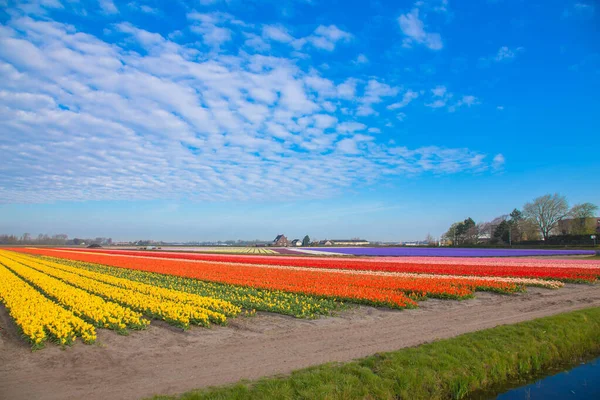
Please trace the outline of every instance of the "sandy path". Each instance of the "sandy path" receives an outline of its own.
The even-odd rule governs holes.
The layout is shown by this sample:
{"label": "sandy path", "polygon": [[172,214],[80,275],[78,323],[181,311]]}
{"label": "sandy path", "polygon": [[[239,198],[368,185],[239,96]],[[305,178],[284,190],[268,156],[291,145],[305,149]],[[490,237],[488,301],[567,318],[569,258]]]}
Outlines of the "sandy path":
{"label": "sandy path", "polygon": [[0,306],[0,325],[3,329],[0,338],[0,399],[135,399],[156,394],[173,394],[204,386],[223,384],[275,374],[330,361],[346,361],[384,351],[390,351],[468,332],[593,306],[600,306],[600,285],[566,285],[562,290],[530,288],[528,293],[510,296],[479,292],[475,299],[464,301],[429,300],[420,304],[420,309],[399,311],[362,307],[344,312],[340,316],[310,321],[272,314],[262,313],[253,318],[239,318],[230,322],[230,326],[210,329],[195,328],[187,332],[181,332],[162,323],[153,322],[149,329],[126,337],[100,329],[98,345],[86,346],[80,343],[63,351],[54,345],[33,354],[19,338],[5,310]]}

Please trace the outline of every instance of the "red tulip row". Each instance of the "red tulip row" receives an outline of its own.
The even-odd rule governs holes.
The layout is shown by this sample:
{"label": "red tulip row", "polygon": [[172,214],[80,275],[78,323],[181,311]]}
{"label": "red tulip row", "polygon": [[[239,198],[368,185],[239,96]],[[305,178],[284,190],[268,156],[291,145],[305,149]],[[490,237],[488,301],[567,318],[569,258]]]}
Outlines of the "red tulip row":
{"label": "red tulip row", "polygon": [[595,282],[600,275],[600,268],[590,268],[588,264],[582,267],[572,266],[551,267],[552,262],[548,262],[549,266],[534,265],[521,266],[514,261],[503,263],[503,260],[498,260],[496,265],[492,264],[474,264],[478,261],[471,259],[464,259],[462,264],[454,258],[442,264],[443,259],[439,259],[434,262],[427,261],[417,262],[400,260],[396,262],[391,261],[381,262],[376,259],[359,259],[296,257],[223,255],[161,252],[111,250],[77,250],[90,252],[125,255],[145,256],[157,258],[210,261],[285,266],[307,267],[329,269],[361,270],[451,275],[478,276],[509,277],[545,279],[553,279],[568,282]]}
{"label": "red tulip row", "polygon": [[425,297],[452,298],[457,299],[471,297],[477,289],[509,293],[522,290],[522,286],[514,283],[465,278],[455,279],[428,277],[402,277],[367,274],[351,274],[342,272],[295,269],[291,267],[273,266],[261,266],[253,264],[228,263],[208,261],[197,261],[141,256],[135,251],[134,256],[119,254],[104,254],[97,252],[63,251],[48,249],[12,249],[17,251],[126,268],[171,275],[175,275],[202,280],[236,285],[330,297],[356,302],[400,308],[417,306],[414,300]]}

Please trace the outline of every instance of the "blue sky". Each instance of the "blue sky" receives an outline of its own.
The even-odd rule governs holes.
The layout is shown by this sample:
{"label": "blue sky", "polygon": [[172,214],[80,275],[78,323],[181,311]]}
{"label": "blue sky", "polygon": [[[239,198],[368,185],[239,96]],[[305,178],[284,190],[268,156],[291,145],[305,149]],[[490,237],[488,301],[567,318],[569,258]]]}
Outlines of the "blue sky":
{"label": "blue sky", "polygon": [[363,237],[374,240],[412,240],[441,235],[451,222],[470,216],[477,221],[489,220],[546,193],[560,192],[572,202],[600,202],[599,172],[600,164],[600,7],[596,1],[347,1],[301,0],[96,1],[50,0],[26,2],[0,1],[0,233],[66,233],[73,236],[110,236],[118,240],[145,238],[170,240],[269,239],[281,231],[292,237]]}

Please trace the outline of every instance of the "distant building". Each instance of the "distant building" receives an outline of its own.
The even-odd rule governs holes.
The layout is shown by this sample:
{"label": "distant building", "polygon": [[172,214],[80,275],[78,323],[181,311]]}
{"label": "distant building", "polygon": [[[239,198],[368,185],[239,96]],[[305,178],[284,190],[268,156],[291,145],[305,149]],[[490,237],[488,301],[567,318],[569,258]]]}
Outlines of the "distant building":
{"label": "distant building", "polygon": [[369,241],[360,239],[344,239],[342,240],[323,240],[319,241],[319,245],[324,246],[333,246],[331,245],[340,246],[358,246],[369,245],[370,243]]}
{"label": "distant building", "polygon": [[349,240],[330,240],[332,241],[334,245],[341,246],[356,246],[369,245],[370,243],[371,242],[365,240],[359,239],[351,239]]}
{"label": "distant building", "polygon": [[279,247],[288,247],[289,245],[288,239],[283,234],[279,234],[272,243],[272,246]]}
{"label": "distant building", "polygon": [[558,224],[558,229],[560,233],[564,235],[579,231],[582,228],[587,231],[592,231],[595,229],[596,234],[600,234],[600,217],[590,217],[592,218],[578,219],[572,219],[574,218],[560,220]]}
{"label": "distant building", "polygon": [[425,246],[429,245],[429,242],[425,241],[411,241],[409,242],[405,242],[401,244],[404,246]]}
{"label": "distant building", "polygon": [[292,239],[291,246],[295,247],[299,247],[302,246],[302,241],[298,239],[294,239],[293,241]]}

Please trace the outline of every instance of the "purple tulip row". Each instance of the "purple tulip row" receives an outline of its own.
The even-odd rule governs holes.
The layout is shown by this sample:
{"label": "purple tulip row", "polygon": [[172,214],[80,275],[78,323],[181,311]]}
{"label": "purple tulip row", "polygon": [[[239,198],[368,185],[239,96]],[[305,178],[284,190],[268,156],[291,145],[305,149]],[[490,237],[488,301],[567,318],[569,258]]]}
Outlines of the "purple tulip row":
{"label": "purple tulip row", "polygon": [[318,247],[311,250],[360,256],[415,256],[438,257],[512,257],[535,256],[585,255],[594,255],[596,251],[590,250],[553,250],[531,249],[492,249],[470,248],[419,248],[397,247],[367,247],[345,248],[341,247],[331,248]]}

